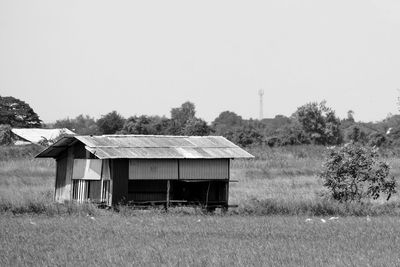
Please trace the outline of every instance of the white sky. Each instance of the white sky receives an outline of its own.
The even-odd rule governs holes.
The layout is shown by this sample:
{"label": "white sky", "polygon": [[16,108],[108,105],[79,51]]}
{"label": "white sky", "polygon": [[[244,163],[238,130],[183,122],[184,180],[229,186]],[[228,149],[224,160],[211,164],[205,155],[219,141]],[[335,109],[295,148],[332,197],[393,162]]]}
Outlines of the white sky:
{"label": "white sky", "polygon": [[290,115],[299,106],[311,101],[327,100],[329,106],[335,109],[340,117],[345,117],[348,110],[354,110],[356,120],[373,121],[383,119],[389,112],[397,114],[396,100],[400,86],[400,0],[335,0],[217,1],[171,1],[101,1],[62,1],[0,0],[0,96],[10,95],[28,102],[46,123],[82,113],[97,117],[115,109],[125,116],[136,115],[169,115],[170,109],[190,100],[196,104],[198,116],[211,122],[223,110],[233,111],[246,118],[258,118],[258,89],[265,89],[264,116],[271,117],[279,114]]}

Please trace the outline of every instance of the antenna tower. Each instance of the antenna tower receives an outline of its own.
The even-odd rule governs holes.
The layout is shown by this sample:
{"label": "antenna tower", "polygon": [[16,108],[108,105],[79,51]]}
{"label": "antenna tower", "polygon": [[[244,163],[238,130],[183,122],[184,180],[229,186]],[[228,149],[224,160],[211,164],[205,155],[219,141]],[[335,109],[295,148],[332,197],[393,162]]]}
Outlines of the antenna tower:
{"label": "antenna tower", "polygon": [[261,121],[264,117],[263,112],[263,99],[264,91],[265,90],[261,89],[258,91],[259,97],[259,118]]}

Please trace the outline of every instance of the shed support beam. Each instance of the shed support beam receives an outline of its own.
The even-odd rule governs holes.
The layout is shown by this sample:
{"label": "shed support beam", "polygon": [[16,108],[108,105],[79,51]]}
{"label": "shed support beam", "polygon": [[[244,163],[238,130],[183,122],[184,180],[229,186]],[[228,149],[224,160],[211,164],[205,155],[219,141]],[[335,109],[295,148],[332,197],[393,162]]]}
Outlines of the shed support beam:
{"label": "shed support beam", "polygon": [[62,200],[72,200],[72,192],[73,194],[72,186],[73,166],[73,160],[74,162],[73,153],[73,147],[69,147],[67,153],[67,160],[66,175],[65,186],[63,192]]}
{"label": "shed support beam", "polygon": [[166,202],[166,210],[168,210],[170,203],[170,180],[167,180],[167,187]]}

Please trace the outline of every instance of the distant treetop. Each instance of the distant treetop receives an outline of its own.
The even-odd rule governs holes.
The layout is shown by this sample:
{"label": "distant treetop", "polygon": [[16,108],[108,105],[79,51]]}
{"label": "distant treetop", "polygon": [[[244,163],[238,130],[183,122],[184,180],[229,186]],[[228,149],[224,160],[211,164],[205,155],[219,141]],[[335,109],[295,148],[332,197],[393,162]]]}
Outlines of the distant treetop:
{"label": "distant treetop", "polygon": [[15,128],[37,128],[42,126],[42,122],[39,117],[27,103],[11,96],[5,97],[0,96],[0,124],[5,124]]}

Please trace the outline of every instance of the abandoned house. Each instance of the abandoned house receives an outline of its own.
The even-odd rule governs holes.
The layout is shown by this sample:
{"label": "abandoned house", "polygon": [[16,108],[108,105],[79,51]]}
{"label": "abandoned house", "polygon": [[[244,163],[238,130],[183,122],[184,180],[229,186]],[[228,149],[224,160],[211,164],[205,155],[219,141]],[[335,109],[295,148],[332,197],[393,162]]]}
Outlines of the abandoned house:
{"label": "abandoned house", "polygon": [[230,174],[230,160],[238,158],[253,158],[253,156],[223,137],[217,136],[157,136],[135,135],[105,135],[101,136],[71,136],[62,138],[39,154],[36,158],[55,158],[56,164],[55,200],[59,202],[70,201],[84,202],[89,201],[102,203],[106,205],[114,205],[120,203],[127,203],[136,205],[162,204],[167,206],[176,204],[183,205],[199,205],[207,207],[228,207]]}

